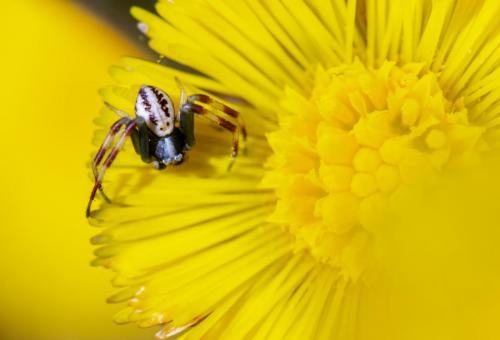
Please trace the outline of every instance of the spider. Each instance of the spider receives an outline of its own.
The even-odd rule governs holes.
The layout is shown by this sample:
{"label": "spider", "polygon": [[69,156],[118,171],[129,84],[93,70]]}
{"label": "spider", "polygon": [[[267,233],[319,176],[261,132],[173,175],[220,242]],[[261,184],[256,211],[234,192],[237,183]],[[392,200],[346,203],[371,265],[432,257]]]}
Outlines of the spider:
{"label": "spider", "polygon": [[[102,183],[105,172],[109,168],[124,144],[128,136],[130,136],[136,153],[141,156],[143,162],[152,164],[154,168],[160,170],[165,168],[169,165],[178,165],[184,161],[186,152],[195,145],[194,126],[194,114],[198,114],[216,123],[221,127],[233,134],[231,160],[228,171],[237,157],[240,132],[244,140],[246,139],[246,132],[244,124],[238,112],[205,94],[194,94],[186,97],[185,91],[179,80],[176,79],[180,92],[180,103],[178,112],[174,115],[174,108],[171,98],[159,88],[148,85],[141,86],[136,99],[135,110],[136,117],[132,119],[125,113],[105,102],[107,106],[123,117],[112,125],[104,141],[93,160],[92,167],[95,183],[90,196],[86,211],[86,217],[90,216],[91,206],[98,190],[100,190],[105,200],[110,202],[109,198],[104,194]],[[97,168],[123,125],[123,132],[103,163],[99,172]],[[237,125],[222,117],[220,111],[238,120]]]}

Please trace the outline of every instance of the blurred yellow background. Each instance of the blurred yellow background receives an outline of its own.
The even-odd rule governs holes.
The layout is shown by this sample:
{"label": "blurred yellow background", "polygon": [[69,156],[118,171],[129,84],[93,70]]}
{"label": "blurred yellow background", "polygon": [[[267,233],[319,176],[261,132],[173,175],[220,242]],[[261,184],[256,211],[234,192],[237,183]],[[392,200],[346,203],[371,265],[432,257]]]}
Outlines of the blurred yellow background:
{"label": "blurred yellow background", "polygon": [[96,90],[110,82],[106,69],[124,55],[141,55],[134,46],[109,27],[81,8],[64,1],[47,1],[25,0],[3,3],[1,64],[2,68],[1,96],[2,112],[0,198],[0,272],[0,339],[131,339],[150,338],[153,331],[141,331],[132,326],[115,326],[110,319],[118,307],[106,305],[105,299],[112,289],[109,281],[111,273],[89,266],[93,250],[88,240],[97,231],[88,225],[84,217],[85,206],[91,186],[86,165],[93,150],[90,141],[94,127],[92,121],[102,104]]}

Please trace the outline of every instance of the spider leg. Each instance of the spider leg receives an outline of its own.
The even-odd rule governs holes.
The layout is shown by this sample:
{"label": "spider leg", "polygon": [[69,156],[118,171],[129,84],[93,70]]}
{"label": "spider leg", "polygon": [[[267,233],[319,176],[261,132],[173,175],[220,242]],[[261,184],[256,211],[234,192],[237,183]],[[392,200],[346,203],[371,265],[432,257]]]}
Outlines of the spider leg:
{"label": "spider leg", "polygon": [[[118,133],[122,126],[127,124],[132,120],[127,117],[122,117],[116,122],[112,125],[105,139],[94,158],[92,165],[92,169],[94,176],[95,181],[98,176],[98,172],[97,168],[115,137],[116,134]],[[99,189],[105,200],[109,202],[109,198],[104,193],[102,186],[100,186]]]}
{"label": "spider leg", "polygon": [[126,140],[127,136],[129,136],[134,132],[137,125],[137,121],[129,119],[124,131],[119,140],[116,144],[112,149],[103,164],[97,177],[93,188],[90,196],[86,211],[86,217],[90,217],[91,206],[96,194],[97,190],[101,187],[103,178],[105,173],[106,169],[110,167],[112,163],[123,146]]}
{"label": "spider leg", "polygon": [[179,125],[180,129],[184,135],[185,139],[185,146],[187,150],[193,147],[195,143],[194,126],[194,113],[191,108],[190,104],[183,104],[179,112]]}
{"label": "spider leg", "polygon": [[[193,96],[188,96],[188,102],[181,106],[181,111],[184,115],[188,116],[190,112],[200,115],[217,124],[223,128],[227,130],[233,134],[232,150],[231,157],[231,161],[227,169],[230,170],[238,154],[239,144],[240,127],[239,126],[212,112],[207,109],[199,104],[194,103],[190,100]],[[192,126],[194,127],[194,123]]]}
{"label": "spider leg", "polygon": [[141,117],[136,118],[137,129],[132,130],[131,136],[134,148],[136,153],[141,156],[142,161],[146,163],[150,163],[153,161],[153,157],[150,155],[149,144],[149,135],[147,126],[145,120]]}
{"label": "spider leg", "polygon": [[245,141],[247,137],[247,133],[246,129],[245,124],[239,112],[217,100],[207,95],[203,94],[193,94],[188,97],[188,102],[200,102],[209,105],[214,108],[236,119],[237,119],[243,140]]}
{"label": "spider leg", "polygon": [[174,78],[179,89],[180,93],[180,105],[178,106],[182,106],[185,102],[186,104],[186,93],[185,89],[180,80],[178,77],[176,77]]}
{"label": "spider leg", "polygon": [[133,145],[136,153],[141,156],[142,161],[149,164],[149,163],[153,162],[153,167],[158,170],[164,169],[167,166],[156,159],[157,158],[150,154],[150,139],[147,126],[145,121],[142,117],[137,117],[136,121],[138,129],[134,130],[131,135]]}
{"label": "spider leg", "polygon": [[187,101],[185,88],[178,77],[175,77],[175,80],[180,92],[180,97],[178,114],[177,118],[179,122],[179,126],[185,138],[185,149],[189,150],[193,147],[195,143],[194,126],[194,114],[192,110],[187,109],[188,107],[184,106]]}
{"label": "spider leg", "polygon": [[119,116],[129,118],[131,117],[125,112],[115,107],[109,103],[105,101],[104,103],[108,109],[109,109],[113,111],[119,115]]}

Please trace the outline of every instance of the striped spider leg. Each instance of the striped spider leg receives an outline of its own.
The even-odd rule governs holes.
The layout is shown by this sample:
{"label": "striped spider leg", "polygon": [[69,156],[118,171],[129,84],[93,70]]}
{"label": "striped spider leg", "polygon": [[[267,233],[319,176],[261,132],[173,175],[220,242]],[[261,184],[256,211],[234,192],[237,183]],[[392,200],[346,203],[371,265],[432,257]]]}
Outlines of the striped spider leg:
{"label": "striped spider leg", "polygon": [[[95,183],[90,196],[86,211],[86,217],[90,217],[91,205],[99,188],[104,197],[108,202],[110,201],[104,193],[102,187],[102,183],[106,169],[110,167],[119,152],[123,146],[128,136],[135,132],[136,132],[137,120],[123,117],[111,126],[110,131],[94,159],[93,166],[93,171],[95,179]],[[115,145],[111,150],[104,162],[99,172],[98,173],[97,167],[103,158],[113,139],[116,134],[124,124],[125,128],[117,143]]]}
{"label": "striped spider leg", "polygon": [[[104,156],[108,149],[111,145],[117,133],[120,131],[121,127],[127,125],[131,119],[127,117],[122,117],[112,125],[105,139],[94,158],[92,164],[92,169],[95,182],[97,179],[99,174],[97,168]],[[98,189],[99,189],[104,198],[108,203],[110,200],[105,194],[101,184]]]}
{"label": "striped spider leg", "polygon": [[[188,95],[186,102],[180,106],[180,114],[190,114],[191,112],[199,115],[215,123],[233,134],[231,158],[231,161],[227,169],[230,170],[239,152],[239,144],[240,132],[244,141],[246,141],[247,133],[244,123],[238,112],[222,103],[205,94],[194,94],[189,96]],[[223,113],[230,117],[237,119],[237,123],[232,122],[223,117],[220,113]],[[204,106],[198,103],[206,104]]]}

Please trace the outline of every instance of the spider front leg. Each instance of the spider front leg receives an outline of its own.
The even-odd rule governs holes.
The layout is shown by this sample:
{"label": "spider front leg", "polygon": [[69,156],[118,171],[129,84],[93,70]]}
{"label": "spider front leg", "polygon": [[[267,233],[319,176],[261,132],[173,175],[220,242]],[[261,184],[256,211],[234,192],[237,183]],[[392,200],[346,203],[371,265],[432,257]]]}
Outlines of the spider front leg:
{"label": "spider front leg", "polygon": [[136,153],[141,156],[141,160],[146,163],[151,163],[154,159],[150,153],[150,139],[147,126],[145,120],[141,117],[137,117],[136,120],[137,128],[132,132],[131,137],[134,149]]}
{"label": "spider front leg", "polygon": [[140,155],[143,162],[148,163],[153,163],[154,169],[161,170],[167,167],[166,165],[154,157],[150,152],[150,133],[148,130],[145,120],[141,117],[137,117],[136,120],[137,125],[137,129],[131,133],[131,137],[135,152]]}
{"label": "spider front leg", "polygon": [[194,112],[190,104],[186,103],[184,105],[183,103],[179,112],[179,121],[180,129],[184,136],[185,142],[185,148],[188,150],[193,147],[195,143],[194,126]]}
{"label": "spider front leg", "polygon": [[[118,133],[122,126],[128,124],[131,120],[130,118],[124,117],[113,124],[110,129],[104,141],[98,151],[92,163],[92,169],[95,181],[98,177],[98,172],[97,168],[114,139],[115,135]],[[100,191],[106,201],[110,202],[109,198],[105,194],[101,185],[99,188]]]}
{"label": "spider front leg", "polygon": [[[104,162],[100,170],[98,175],[95,180],[95,183],[90,196],[86,211],[86,217],[90,217],[91,207],[92,203],[95,198],[97,191],[102,185],[102,183],[106,169],[110,167],[119,152],[123,146],[126,140],[126,138],[136,131],[137,122],[128,118],[128,122],[124,130],[124,131],[116,145],[113,147],[108,156]],[[102,160],[104,153],[100,158]]]}
{"label": "spider front leg", "polygon": [[[187,103],[183,104],[180,109],[181,117],[181,129],[186,137],[188,148],[194,144],[194,125],[193,114],[197,114],[202,116],[219,125],[233,134],[231,161],[227,169],[230,170],[238,154],[239,144],[239,136],[241,130],[244,139],[246,135],[246,131],[241,127],[233,123],[211,111],[199,104],[195,103],[195,101],[203,102],[201,99],[207,100],[205,95],[200,95],[196,94],[188,97]],[[237,112],[224,105],[226,109],[233,111],[237,114]],[[183,127],[183,118],[185,122]],[[221,111],[227,113],[226,111],[220,110]],[[210,102],[215,102],[211,100]]]}
{"label": "spider front leg", "polygon": [[189,106],[186,106],[186,92],[184,87],[179,79],[175,76],[175,80],[180,91],[180,106],[178,118],[181,132],[183,133],[185,140],[185,148],[188,150],[193,147],[195,143],[194,126],[194,115],[193,110],[191,110]]}
{"label": "spider front leg", "polygon": [[203,94],[195,94],[188,97],[188,102],[200,102],[208,105],[226,114],[231,117],[235,118],[238,122],[238,127],[241,132],[244,141],[246,141],[247,135],[246,127],[242,118],[239,112],[207,95]]}

